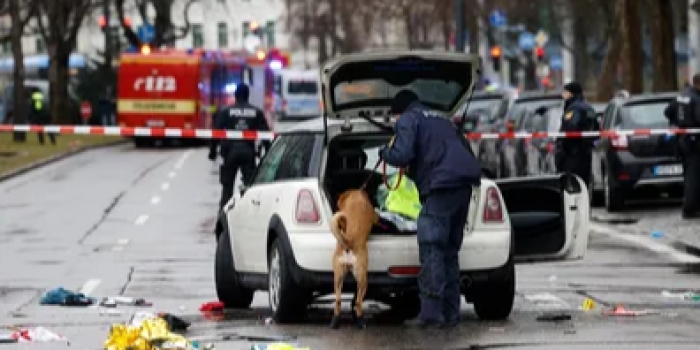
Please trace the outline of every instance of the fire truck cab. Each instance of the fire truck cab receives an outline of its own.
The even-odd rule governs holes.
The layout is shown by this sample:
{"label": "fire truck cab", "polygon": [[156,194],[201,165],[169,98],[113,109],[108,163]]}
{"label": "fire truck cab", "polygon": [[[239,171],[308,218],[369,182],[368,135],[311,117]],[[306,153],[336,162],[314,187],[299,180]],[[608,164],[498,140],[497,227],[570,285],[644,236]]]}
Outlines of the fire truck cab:
{"label": "fire truck cab", "polygon": [[[118,71],[117,108],[118,124],[123,127],[141,127],[191,129],[211,129],[214,113],[221,107],[234,102],[233,93],[237,85],[243,82],[253,85],[245,79],[257,76],[248,69],[245,58],[238,55],[221,51],[165,49],[122,54]],[[150,137],[137,136],[133,139],[137,147],[152,145],[154,140]]]}

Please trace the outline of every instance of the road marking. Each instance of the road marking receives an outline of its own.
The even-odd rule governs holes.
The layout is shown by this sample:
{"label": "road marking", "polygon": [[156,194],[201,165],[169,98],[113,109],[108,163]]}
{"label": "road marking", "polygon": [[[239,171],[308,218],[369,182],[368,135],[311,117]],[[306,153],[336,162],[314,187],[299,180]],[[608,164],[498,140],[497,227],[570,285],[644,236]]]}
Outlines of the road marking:
{"label": "road marking", "polygon": [[161,199],[160,197],[156,196],[155,196],[151,198],[151,204],[156,205],[160,203]]}
{"label": "road marking", "polygon": [[169,189],[170,185],[169,183],[165,182],[161,184],[161,190],[166,191]]}
{"label": "road marking", "polygon": [[116,242],[120,245],[126,245],[131,241],[128,239],[120,239]]}
{"label": "road marking", "polygon": [[174,172],[170,172],[168,175],[169,179],[170,177],[171,179],[176,177],[176,173]]}
{"label": "road marking", "polygon": [[175,165],[176,170],[177,169],[181,169],[183,166],[185,162],[192,152],[193,151],[189,150],[184,153]]}
{"label": "road marking", "polygon": [[79,292],[85,295],[86,296],[88,296],[93,293],[96,288],[98,287],[102,280],[98,279],[90,279],[80,288]]}
{"label": "road marking", "polygon": [[627,241],[636,245],[657,253],[666,254],[676,261],[683,263],[700,263],[700,258],[677,250],[663,243],[658,242],[645,236],[629,234],[591,222],[590,226],[591,230],[611,237]]}
{"label": "road marking", "polygon": [[149,217],[148,215],[142,214],[136,219],[135,224],[136,225],[141,225],[145,224]]}

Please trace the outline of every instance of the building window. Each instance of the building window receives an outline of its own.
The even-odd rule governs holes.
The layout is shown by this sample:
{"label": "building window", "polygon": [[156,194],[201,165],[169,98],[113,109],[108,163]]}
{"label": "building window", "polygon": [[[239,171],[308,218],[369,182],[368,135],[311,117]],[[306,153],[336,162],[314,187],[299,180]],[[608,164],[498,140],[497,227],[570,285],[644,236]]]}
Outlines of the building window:
{"label": "building window", "polygon": [[219,48],[227,48],[229,44],[228,41],[228,28],[226,23],[222,22],[221,21],[218,25],[218,42]]}
{"label": "building window", "polygon": [[46,50],[45,43],[42,37],[37,37],[35,43],[35,48],[37,53],[44,53]]}
{"label": "building window", "polygon": [[192,38],[193,42],[192,43],[194,48],[201,48],[204,46],[204,42],[203,29],[201,24],[193,24],[191,30],[192,28]]}

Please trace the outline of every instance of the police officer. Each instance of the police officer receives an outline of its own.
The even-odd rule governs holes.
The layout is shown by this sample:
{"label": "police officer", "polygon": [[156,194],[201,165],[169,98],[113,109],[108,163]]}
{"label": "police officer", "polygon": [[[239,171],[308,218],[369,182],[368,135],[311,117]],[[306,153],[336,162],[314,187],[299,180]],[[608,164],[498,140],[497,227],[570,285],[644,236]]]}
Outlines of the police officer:
{"label": "police officer", "polygon": [[460,286],[459,250],[462,246],[463,234],[470,202],[464,198],[470,198],[473,186],[480,184],[481,168],[469,148],[466,140],[449,118],[430,110],[420,103],[417,94],[408,90],[403,90],[395,96],[390,113],[400,115],[395,127],[395,139],[390,145],[381,149],[379,155],[387,164],[397,167],[407,168],[407,174],[417,185],[422,206],[418,219],[418,241],[421,269],[418,279],[421,303],[421,309],[418,317],[405,323],[408,327],[453,327],[459,323],[461,297]]}
{"label": "police officer", "polygon": [[[29,119],[30,123],[37,125],[48,125],[50,122],[50,116],[48,112],[43,93],[39,91],[34,91],[31,96],[30,110]],[[40,144],[43,145],[44,143],[44,132],[38,132],[37,136]],[[49,141],[54,145],[56,145],[56,141],[54,133],[48,133]]]}
{"label": "police officer", "polygon": [[[256,152],[255,141],[249,140],[231,140],[227,139],[219,142],[212,142],[208,158],[214,162],[217,154],[216,149],[220,143],[220,152],[223,159],[223,163],[220,168],[220,180],[222,187],[222,193],[220,203],[220,211],[233,195],[236,176],[240,168],[242,173],[244,185],[249,185],[255,168]],[[235,91],[235,104],[221,109],[215,116],[215,128],[240,131],[250,130],[265,131],[270,131],[263,111],[249,103],[249,89],[247,85],[241,83]],[[262,141],[266,150],[270,145],[270,141]]]}
{"label": "police officer", "polygon": [[[681,157],[683,161],[684,181],[684,199],[682,209],[683,219],[700,218],[700,136],[693,134],[688,135],[681,135],[678,139],[678,146]],[[693,85],[689,87],[674,101],[666,108],[665,113],[671,125],[681,128],[700,128],[700,73],[692,77]]]}
{"label": "police officer", "polygon": [[[590,186],[591,176],[593,139],[585,138],[558,138],[556,145],[555,161],[558,172],[576,175],[584,181],[587,187]],[[575,81],[565,85],[562,94],[564,101],[564,113],[562,117],[560,132],[573,132],[592,131],[596,129],[596,116],[595,111],[585,100],[583,94],[583,90],[580,84]]]}

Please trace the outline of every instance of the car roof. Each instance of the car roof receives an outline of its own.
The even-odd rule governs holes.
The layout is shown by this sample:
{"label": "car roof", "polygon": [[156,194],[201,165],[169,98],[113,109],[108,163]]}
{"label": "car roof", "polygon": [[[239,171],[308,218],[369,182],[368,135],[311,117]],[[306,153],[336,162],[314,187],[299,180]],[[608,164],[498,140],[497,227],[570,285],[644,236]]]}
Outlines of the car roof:
{"label": "car roof", "polygon": [[528,92],[524,92],[519,95],[516,100],[516,104],[519,101],[529,101],[549,99],[563,99],[560,93],[548,92],[547,93],[541,92],[536,92],[530,91]]}
{"label": "car roof", "polygon": [[628,98],[616,98],[617,103],[623,106],[628,105],[635,104],[641,102],[659,100],[669,99],[673,99],[678,96],[679,92],[663,92],[659,93],[653,93],[641,94],[633,95]]}

